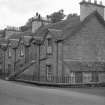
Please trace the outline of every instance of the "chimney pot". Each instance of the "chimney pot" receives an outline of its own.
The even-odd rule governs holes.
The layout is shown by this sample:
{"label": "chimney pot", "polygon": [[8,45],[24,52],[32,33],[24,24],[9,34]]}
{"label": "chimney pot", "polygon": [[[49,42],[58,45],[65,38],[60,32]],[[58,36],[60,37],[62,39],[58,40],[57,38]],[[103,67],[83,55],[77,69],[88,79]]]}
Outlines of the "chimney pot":
{"label": "chimney pot", "polygon": [[89,3],[91,3],[91,0],[88,0]]}
{"label": "chimney pot", "polygon": [[100,5],[103,5],[102,1],[100,1]]}
{"label": "chimney pot", "polygon": [[94,4],[97,4],[97,0],[94,0]]}

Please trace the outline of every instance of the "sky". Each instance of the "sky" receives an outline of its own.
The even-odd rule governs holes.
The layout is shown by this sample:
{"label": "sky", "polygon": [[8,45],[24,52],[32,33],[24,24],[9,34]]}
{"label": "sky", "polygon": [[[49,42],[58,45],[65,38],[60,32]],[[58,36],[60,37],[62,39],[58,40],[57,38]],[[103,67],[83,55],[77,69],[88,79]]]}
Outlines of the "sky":
{"label": "sky", "polygon": [[[65,14],[75,13],[79,14],[80,13],[80,9],[79,2],[83,0],[0,0],[0,29],[2,29],[8,26],[14,26],[18,27],[25,24],[29,18],[35,16],[36,12],[40,13],[43,16],[47,16],[45,15],[50,14],[61,9],[63,9]],[[103,2],[104,6],[105,4],[105,0],[102,0]],[[101,0],[97,0],[98,2],[101,1]],[[95,0],[91,0],[92,2]],[[85,0],[87,1],[89,0]]]}

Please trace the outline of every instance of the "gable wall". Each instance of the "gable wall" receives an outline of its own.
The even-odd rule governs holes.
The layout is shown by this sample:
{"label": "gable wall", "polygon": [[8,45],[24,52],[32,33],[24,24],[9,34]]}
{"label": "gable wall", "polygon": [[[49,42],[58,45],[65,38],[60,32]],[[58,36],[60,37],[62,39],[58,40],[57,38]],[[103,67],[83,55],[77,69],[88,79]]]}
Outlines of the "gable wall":
{"label": "gable wall", "polygon": [[46,75],[46,64],[51,64],[52,66],[52,74],[55,75],[56,75],[56,68],[57,64],[56,66],[57,62],[56,64],[57,60],[56,61],[57,57],[57,47],[54,39],[52,37],[52,54],[50,55],[47,54],[47,40],[46,38],[45,42],[43,46],[41,46],[40,53],[40,58],[46,58],[47,56],[47,59],[40,62],[41,63],[40,66],[41,71],[40,74],[42,76]]}
{"label": "gable wall", "polygon": [[88,61],[102,61],[104,60],[105,62],[105,29],[103,25],[99,23],[99,22],[96,17],[92,18],[91,18],[89,22],[83,26],[83,27],[77,34],[70,38],[69,39],[67,43],[63,45],[65,46],[63,48],[64,54],[64,60],[73,60]]}
{"label": "gable wall", "polygon": [[86,3],[80,5],[80,20],[82,21],[93,12],[97,10],[100,15],[104,18],[104,7],[102,6],[98,6],[94,4],[87,3],[85,4]]}

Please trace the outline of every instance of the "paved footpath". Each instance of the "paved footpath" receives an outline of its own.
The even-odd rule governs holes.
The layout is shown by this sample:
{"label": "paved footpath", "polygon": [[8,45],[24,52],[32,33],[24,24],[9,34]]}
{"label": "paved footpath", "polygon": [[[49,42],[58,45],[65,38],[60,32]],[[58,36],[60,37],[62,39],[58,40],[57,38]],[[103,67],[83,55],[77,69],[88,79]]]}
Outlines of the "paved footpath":
{"label": "paved footpath", "polygon": [[0,80],[0,105],[105,105],[105,97],[92,95],[86,94],[75,92],[70,91],[66,90],[53,89],[49,89],[44,87],[33,87],[20,84],[17,84],[12,82]]}

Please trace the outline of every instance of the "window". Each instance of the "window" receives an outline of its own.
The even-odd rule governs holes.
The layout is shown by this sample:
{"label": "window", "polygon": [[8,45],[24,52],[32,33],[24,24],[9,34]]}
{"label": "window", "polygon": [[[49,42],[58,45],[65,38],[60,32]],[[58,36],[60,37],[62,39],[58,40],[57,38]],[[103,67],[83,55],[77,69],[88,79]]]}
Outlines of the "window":
{"label": "window", "polygon": [[98,72],[92,72],[92,82],[98,82]]}
{"label": "window", "polygon": [[11,72],[11,68],[12,70],[11,65],[12,64],[8,64],[8,74],[12,73]]}
{"label": "window", "polygon": [[52,46],[52,39],[50,38],[48,38],[48,46]]}
{"label": "window", "polygon": [[92,76],[91,72],[83,72],[83,83],[88,83],[92,81]]}
{"label": "window", "polygon": [[8,48],[8,56],[9,58],[12,57],[11,50],[11,48]]}
{"label": "window", "polygon": [[75,82],[78,83],[82,83],[82,72],[75,72]]}
{"label": "window", "polygon": [[52,39],[50,38],[48,39],[47,40],[47,54],[50,54],[48,55],[52,54]]}
{"label": "window", "polygon": [[23,45],[21,45],[20,50],[20,56],[23,57],[24,55],[24,49]]}
{"label": "window", "polygon": [[52,73],[52,66],[49,64],[50,65],[46,65],[47,76],[47,80],[51,81]]}
{"label": "window", "polygon": [[71,83],[75,83],[75,73],[73,72],[72,71],[70,75],[71,77]]}

